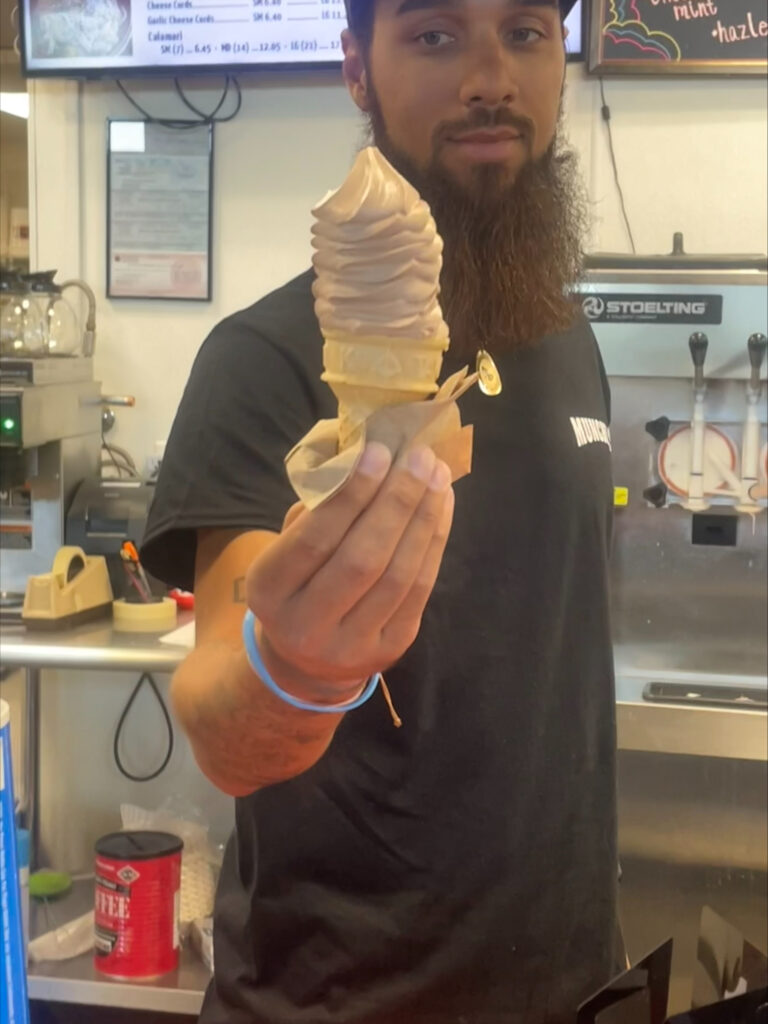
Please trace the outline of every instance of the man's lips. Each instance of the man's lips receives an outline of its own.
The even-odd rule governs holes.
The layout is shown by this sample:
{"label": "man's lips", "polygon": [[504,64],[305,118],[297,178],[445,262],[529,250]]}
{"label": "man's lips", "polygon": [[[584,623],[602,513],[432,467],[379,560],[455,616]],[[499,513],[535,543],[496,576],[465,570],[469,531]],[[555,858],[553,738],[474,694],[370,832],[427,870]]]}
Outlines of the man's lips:
{"label": "man's lips", "polygon": [[498,131],[477,131],[464,134],[454,137],[451,141],[463,144],[472,144],[476,143],[485,144],[491,144],[502,141],[516,140],[522,138],[522,133],[515,130],[505,129]]}
{"label": "man's lips", "polygon": [[475,162],[504,162],[514,156],[518,149],[519,144],[524,140],[523,133],[510,128],[495,130],[480,130],[455,136],[449,140],[460,154],[465,158]]}

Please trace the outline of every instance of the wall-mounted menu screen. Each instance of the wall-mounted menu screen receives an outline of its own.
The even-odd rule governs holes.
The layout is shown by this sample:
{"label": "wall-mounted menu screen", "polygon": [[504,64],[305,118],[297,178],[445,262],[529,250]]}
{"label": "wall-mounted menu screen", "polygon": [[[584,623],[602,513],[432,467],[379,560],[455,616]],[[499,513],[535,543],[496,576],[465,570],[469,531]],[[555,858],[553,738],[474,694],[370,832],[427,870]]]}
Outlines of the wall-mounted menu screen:
{"label": "wall-mounted menu screen", "polygon": [[768,68],[768,14],[765,0],[591,0],[591,25],[589,49],[589,70],[601,73],[657,74],[764,74]]}
{"label": "wall-mounted menu screen", "polygon": [[[173,75],[219,71],[234,72],[267,68],[338,67],[342,57],[340,34],[346,23],[344,0],[19,0],[23,66],[27,76],[90,77],[121,77],[158,74]],[[567,49],[572,59],[582,58],[582,0],[578,2],[566,22],[569,30]]]}

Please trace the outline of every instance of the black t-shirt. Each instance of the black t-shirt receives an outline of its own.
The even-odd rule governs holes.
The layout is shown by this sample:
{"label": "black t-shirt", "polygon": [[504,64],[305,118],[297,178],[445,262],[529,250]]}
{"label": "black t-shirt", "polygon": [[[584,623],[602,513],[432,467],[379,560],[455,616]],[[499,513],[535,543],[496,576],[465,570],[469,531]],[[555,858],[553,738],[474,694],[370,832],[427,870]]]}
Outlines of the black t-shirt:
{"label": "black t-shirt", "polygon": [[[595,340],[585,320],[579,318],[569,332],[545,338],[534,349],[497,356],[505,390],[493,399],[474,389],[461,399],[462,416],[475,427],[474,472],[457,484],[454,528],[417,642],[386,676],[404,727],[395,730],[381,695],[345,716],[326,755],[304,775],[236,800],[236,831],[228,846],[216,903],[215,972],[200,1021],[209,1024],[571,1024],[578,1002],[607,981],[613,970],[616,908],[615,713],[607,588],[607,566],[612,504],[607,387]],[[283,468],[284,455],[318,419],[335,416],[335,399],[320,379],[322,342],[312,304],[310,271],[215,328],[197,357],[167,446],[142,555],[152,573],[176,585],[191,588],[197,527],[279,530],[285,512],[295,499]],[[461,365],[448,355],[445,375]]]}

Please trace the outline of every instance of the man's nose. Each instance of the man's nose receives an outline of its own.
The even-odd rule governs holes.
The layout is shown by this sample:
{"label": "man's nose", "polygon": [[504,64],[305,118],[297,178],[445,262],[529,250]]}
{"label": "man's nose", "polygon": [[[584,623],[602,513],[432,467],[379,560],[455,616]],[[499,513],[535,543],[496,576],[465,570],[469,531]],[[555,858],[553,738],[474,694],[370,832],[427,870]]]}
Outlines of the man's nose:
{"label": "man's nose", "polygon": [[466,71],[463,78],[460,97],[462,104],[468,107],[483,106],[492,107],[513,104],[518,96],[519,89],[514,71],[514,60],[497,37],[491,40],[485,40],[473,48],[468,55]]}

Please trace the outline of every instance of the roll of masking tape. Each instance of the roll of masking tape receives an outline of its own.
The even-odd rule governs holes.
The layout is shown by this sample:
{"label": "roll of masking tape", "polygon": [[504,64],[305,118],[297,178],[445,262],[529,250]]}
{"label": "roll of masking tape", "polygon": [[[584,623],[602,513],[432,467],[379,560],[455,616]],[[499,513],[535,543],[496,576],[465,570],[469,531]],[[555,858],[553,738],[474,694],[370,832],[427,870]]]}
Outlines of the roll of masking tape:
{"label": "roll of masking tape", "polygon": [[129,632],[162,632],[175,628],[177,619],[177,605],[172,599],[166,598],[148,603],[128,602],[123,598],[113,601],[113,626],[115,630]]}

